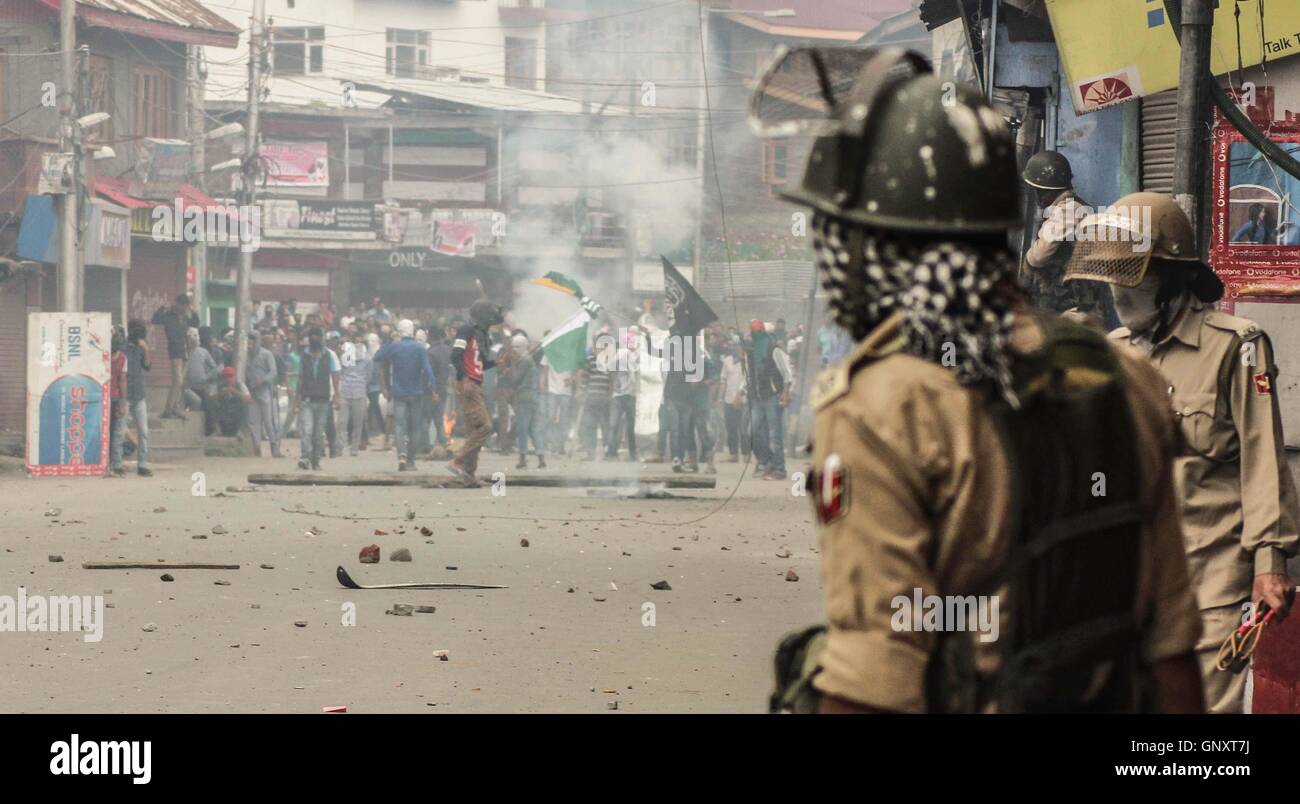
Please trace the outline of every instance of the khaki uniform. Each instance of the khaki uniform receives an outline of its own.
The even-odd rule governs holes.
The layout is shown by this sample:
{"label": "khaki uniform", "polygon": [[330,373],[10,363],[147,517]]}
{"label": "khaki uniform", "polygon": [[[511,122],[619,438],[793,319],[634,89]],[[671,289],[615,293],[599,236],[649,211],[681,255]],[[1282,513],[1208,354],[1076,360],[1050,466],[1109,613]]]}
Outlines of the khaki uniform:
{"label": "khaki uniform", "polygon": [[[961,386],[947,368],[895,351],[902,317],[898,314],[882,324],[838,366],[820,375],[815,393],[814,486],[810,491],[818,512],[829,633],[815,685],[821,691],[862,705],[901,712],[926,711],[926,670],[936,646],[936,632],[893,629],[891,621],[895,596],[973,594],[992,579],[1012,535],[1013,494],[1010,464],[981,391]],[[1134,428],[1142,446],[1143,476],[1150,479],[1141,503],[1156,516],[1144,529],[1137,594],[1141,657],[1149,663],[1192,652],[1201,629],[1188,577],[1171,466],[1178,441],[1157,376],[1145,362],[1128,355],[1121,360],[1132,403]],[[1013,347],[1028,352],[1043,340],[1031,317],[1019,316]],[[996,670],[1000,658],[997,642],[976,643],[976,664],[984,671]]]}
{"label": "khaki uniform", "polygon": [[1078,280],[1067,283],[1062,280],[1064,270],[1073,252],[1077,225],[1082,218],[1085,204],[1072,190],[1065,190],[1043,213],[1043,222],[1025,258],[1028,267],[1025,276],[1025,284],[1030,290],[1034,306],[1040,309],[1059,313],[1074,309],[1113,325],[1117,323],[1109,291],[1105,284],[1096,281]]}
{"label": "khaki uniform", "polygon": [[1296,554],[1300,539],[1296,490],[1284,453],[1283,433],[1275,386],[1277,371],[1269,339],[1255,323],[1214,310],[1211,306],[1193,299],[1176,320],[1168,336],[1155,346],[1134,339],[1126,327],[1109,335],[1146,353],[1165,379],[1164,388],[1189,448],[1176,467],[1189,569],[1206,630],[1197,651],[1206,685],[1207,708],[1214,712],[1241,712],[1246,676],[1216,670],[1217,649],[1230,630],[1241,622],[1242,606],[1249,601],[1255,574],[1286,573],[1286,559]]}

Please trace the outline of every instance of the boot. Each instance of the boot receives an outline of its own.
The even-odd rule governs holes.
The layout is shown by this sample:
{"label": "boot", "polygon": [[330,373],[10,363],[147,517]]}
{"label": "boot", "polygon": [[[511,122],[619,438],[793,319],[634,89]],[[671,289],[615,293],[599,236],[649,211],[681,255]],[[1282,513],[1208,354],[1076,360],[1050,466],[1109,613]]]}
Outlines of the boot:
{"label": "boot", "polygon": [[526,453],[520,453],[515,468],[521,470],[527,468]]}
{"label": "boot", "polygon": [[547,465],[545,460],[544,455],[538,455],[538,467],[536,468],[542,469],[546,469]]}

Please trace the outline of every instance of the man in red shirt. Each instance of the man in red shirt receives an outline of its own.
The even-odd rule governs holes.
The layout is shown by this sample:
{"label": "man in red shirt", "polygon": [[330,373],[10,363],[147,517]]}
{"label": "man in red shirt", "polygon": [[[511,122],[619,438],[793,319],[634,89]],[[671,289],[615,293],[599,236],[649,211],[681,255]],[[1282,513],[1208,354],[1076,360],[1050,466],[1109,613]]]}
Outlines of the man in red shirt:
{"label": "man in red shirt", "polygon": [[451,363],[456,376],[455,388],[458,408],[465,425],[465,439],[455,457],[447,466],[449,471],[470,485],[477,485],[476,476],[479,453],[491,433],[492,423],[482,392],[483,372],[494,365],[489,355],[490,344],[487,329],[502,322],[502,309],[497,305],[481,299],[470,307],[471,324],[464,325],[457,331],[451,355]]}

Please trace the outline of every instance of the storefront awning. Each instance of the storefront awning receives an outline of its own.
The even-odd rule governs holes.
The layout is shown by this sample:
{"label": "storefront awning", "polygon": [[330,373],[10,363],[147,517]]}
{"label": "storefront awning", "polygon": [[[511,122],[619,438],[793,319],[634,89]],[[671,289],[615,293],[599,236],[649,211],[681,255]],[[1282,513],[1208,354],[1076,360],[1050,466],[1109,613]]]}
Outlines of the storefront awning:
{"label": "storefront awning", "polygon": [[[159,206],[172,206],[175,200],[157,200],[143,199],[133,196],[129,192],[130,181],[126,178],[112,177],[100,177],[93,180],[92,188],[95,193],[129,209],[149,208]],[[183,211],[191,208],[208,209],[225,209],[223,204],[192,185],[183,184],[178,187],[175,197],[180,199]],[[230,209],[227,213],[234,215],[236,210]]]}

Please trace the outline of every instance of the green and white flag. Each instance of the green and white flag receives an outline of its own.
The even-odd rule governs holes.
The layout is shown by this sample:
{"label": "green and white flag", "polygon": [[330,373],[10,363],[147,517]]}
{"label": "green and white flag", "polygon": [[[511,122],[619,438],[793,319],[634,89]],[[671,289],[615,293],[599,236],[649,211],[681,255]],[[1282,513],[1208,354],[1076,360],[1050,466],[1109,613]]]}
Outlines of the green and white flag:
{"label": "green and white flag", "polygon": [[561,325],[553,330],[542,340],[541,345],[550,367],[561,372],[573,371],[586,365],[587,335],[588,323],[592,320],[590,314],[585,310],[581,310]]}

